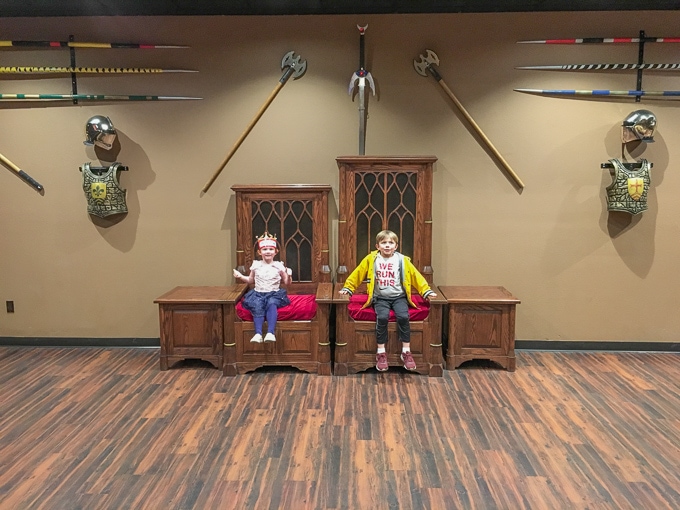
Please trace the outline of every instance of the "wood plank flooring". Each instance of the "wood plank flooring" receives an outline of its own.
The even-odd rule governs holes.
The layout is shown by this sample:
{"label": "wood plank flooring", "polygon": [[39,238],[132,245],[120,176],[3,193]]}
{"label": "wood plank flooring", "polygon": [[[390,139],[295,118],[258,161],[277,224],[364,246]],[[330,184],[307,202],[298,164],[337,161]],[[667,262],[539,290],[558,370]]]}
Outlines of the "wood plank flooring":
{"label": "wood plank flooring", "polygon": [[680,356],[670,353],[554,352],[517,351],[517,372],[509,373],[484,362],[470,362],[438,379],[392,369],[384,374],[371,371],[349,377],[325,377],[277,368],[229,378],[203,361],[186,361],[167,371],[158,371],[158,349],[39,348],[1,347],[0,352],[0,509],[507,509],[680,509]]}

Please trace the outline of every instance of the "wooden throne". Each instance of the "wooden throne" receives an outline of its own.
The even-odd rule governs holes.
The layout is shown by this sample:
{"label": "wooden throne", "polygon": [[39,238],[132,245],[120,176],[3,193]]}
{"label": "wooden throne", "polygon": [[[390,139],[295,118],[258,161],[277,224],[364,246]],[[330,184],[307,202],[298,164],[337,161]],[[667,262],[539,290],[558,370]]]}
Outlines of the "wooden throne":
{"label": "wooden throne", "polygon": [[[332,288],[328,244],[328,197],[331,187],[327,185],[234,185],[236,205],[237,249],[236,258],[238,269],[247,275],[254,257],[256,237],[266,231],[276,235],[281,247],[278,257],[292,270],[292,282],[286,287],[292,303],[287,309],[280,308],[275,335],[276,343],[250,343],[254,328],[252,320],[241,318],[238,303],[248,289],[248,285],[240,283],[233,286],[228,300],[224,305],[223,374],[230,376],[241,374],[265,366],[292,366],[304,371],[325,375],[331,375],[329,316],[332,299]],[[313,317],[297,318],[296,302],[311,302],[316,310]],[[291,318],[286,320],[282,318],[283,313]]]}
{"label": "wooden throne", "polygon": [[[416,267],[428,281],[438,296],[429,302],[429,310],[421,310],[425,318],[411,321],[411,349],[419,373],[434,376],[443,376],[442,329],[442,313],[446,301],[432,281],[433,271],[431,265],[432,243],[432,217],[431,213],[433,165],[437,158],[432,156],[380,157],[364,156],[338,157],[339,185],[338,267],[333,298],[336,314],[336,329],[334,375],[343,375],[358,372],[375,366],[376,341],[374,320],[354,320],[352,310],[358,299],[365,301],[365,284],[351,297],[339,293],[347,276],[368,253],[375,249],[375,234],[384,229],[390,229],[399,236],[398,251],[410,257]],[[397,337],[396,325],[391,322],[388,328],[387,354],[389,366],[401,366],[401,344]]]}

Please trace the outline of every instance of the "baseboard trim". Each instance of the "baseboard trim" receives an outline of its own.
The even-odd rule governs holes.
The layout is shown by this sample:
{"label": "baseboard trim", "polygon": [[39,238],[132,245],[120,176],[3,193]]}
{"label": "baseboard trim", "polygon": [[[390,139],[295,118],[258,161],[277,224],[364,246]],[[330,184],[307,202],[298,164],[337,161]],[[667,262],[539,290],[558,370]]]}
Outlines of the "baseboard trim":
{"label": "baseboard trim", "polygon": [[[680,343],[668,342],[633,342],[611,341],[561,341],[539,340],[516,340],[515,345],[515,350],[577,351],[622,351],[645,352],[680,352]],[[106,348],[115,347],[160,348],[160,338],[75,338],[53,337],[0,337],[0,346],[54,347],[101,347]]]}
{"label": "baseboard trim", "polygon": [[582,351],[622,351],[645,352],[680,352],[680,343],[670,342],[633,342],[611,341],[561,341],[539,340],[517,340],[515,343],[515,350]]}
{"label": "baseboard trim", "polygon": [[115,347],[160,348],[160,338],[74,338],[52,337],[0,337],[0,346],[50,347],[102,347],[106,348]]}

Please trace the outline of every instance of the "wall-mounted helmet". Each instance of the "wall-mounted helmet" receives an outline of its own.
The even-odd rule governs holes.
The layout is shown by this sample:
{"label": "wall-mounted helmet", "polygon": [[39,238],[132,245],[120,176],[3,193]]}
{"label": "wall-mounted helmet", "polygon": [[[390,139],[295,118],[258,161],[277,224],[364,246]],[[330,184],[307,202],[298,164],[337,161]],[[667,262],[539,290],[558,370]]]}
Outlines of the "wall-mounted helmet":
{"label": "wall-mounted helmet", "polygon": [[625,143],[636,141],[653,142],[653,137],[657,122],[656,116],[650,110],[636,110],[628,115],[624,120],[622,126],[622,142]]}
{"label": "wall-mounted helmet", "polygon": [[90,118],[86,123],[85,130],[86,139],[83,143],[86,145],[95,145],[108,150],[111,149],[115,140],[117,133],[110,119],[105,116],[97,115]]}

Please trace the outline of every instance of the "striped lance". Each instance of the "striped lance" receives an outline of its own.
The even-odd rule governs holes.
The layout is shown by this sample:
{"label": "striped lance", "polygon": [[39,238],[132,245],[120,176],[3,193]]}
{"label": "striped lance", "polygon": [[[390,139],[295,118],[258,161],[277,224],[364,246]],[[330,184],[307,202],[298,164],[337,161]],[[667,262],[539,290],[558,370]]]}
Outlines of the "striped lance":
{"label": "striped lance", "polygon": [[656,38],[639,37],[635,38],[581,38],[559,39],[517,41],[520,44],[594,44],[607,44],[630,43],[650,42],[653,43],[680,43],[680,37],[662,38]]}
{"label": "striped lance", "polygon": [[584,90],[562,89],[514,89],[514,91],[530,94],[554,96],[582,96],[605,97],[640,97],[661,98],[680,99],[680,90],[657,91],[631,90]]}
{"label": "striped lance", "polygon": [[175,69],[145,68],[121,67],[59,67],[37,66],[0,66],[0,74],[64,74],[68,73],[83,74],[150,74],[173,73],[185,73],[198,72],[193,70]]}
{"label": "striped lance", "polygon": [[523,70],[553,70],[576,71],[612,70],[680,70],[680,63],[664,64],[652,63],[646,64],[579,64],[557,65],[522,66],[515,68]]}
{"label": "striped lance", "polygon": [[13,47],[20,48],[91,48],[104,49],[108,48],[115,49],[164,49],[187,48],[189,46],[175,45],[159,45],[132,43],[98,42],[55,41],[20,41],[2,40],[0,43],[0,49]]}
{"label": "striped lance", "polygon": [[68,100],[91,101],[153,101],[176,100],[200,100],[200,97],[170,96],[146,95],[110,95],[88,94],[0,94],[0,101],[49,101]]}

